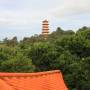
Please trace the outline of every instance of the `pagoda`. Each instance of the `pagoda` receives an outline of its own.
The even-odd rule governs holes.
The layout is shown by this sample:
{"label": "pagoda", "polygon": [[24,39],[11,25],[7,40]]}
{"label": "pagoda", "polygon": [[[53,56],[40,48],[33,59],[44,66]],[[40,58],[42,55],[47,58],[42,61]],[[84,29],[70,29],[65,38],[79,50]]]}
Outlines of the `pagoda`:
{"label": "pagoda", "polygon": [[45,38],[46,37],[49,35],[49,27],[48,20],[44,20],[43,22],[42,20],[42,34]]}

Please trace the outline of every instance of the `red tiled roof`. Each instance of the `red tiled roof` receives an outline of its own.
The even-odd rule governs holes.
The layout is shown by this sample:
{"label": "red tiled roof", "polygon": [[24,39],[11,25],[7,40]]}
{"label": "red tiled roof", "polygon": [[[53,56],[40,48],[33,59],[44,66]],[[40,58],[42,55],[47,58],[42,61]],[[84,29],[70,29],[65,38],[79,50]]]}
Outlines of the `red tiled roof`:
{"label": "red tiled roof", "polygon": [[62,75],[59,70],[55,70],[53,71],[42,72],[34,73],[0,73],[0,90],[68,90],[64,82]]}

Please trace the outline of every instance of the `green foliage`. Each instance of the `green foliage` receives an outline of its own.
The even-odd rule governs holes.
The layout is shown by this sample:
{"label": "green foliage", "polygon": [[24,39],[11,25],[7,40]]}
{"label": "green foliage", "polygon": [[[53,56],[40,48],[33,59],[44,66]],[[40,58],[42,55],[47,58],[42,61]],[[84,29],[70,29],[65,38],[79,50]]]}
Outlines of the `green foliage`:
{"label": "green foliage", "polygon": [[[55,63],[57,63],[56,59],[57,55],[56,57],[57,53],[56,51],[55,51],[53,46],[46,42],[47,43],[39,43],[34,45],[31,49],[30,55],[32,59],[32,61],[36,66],[36,70],[39,71],[43,71],[47,70],[56,69],[55,66],[56,68]],[[54,66],[55,67],[52,66],[53,64]]]}
{"label": "green foliage", "polygon": [[34,64],[33,66],[32,64],[32,60],[28,58],[27,57],[22,55],[23,54],[17,54],[17,55],[10,59],[6,61],[1,63],[1,71],[8,72],[33,72],[35,68]]}
{"label": "green foliage", "polygon": [[0,47],[0,71],[3,72],[31,72],[35,70],[35,66],[32,64],[32,60],[29,58],[26,57],[28,56],[24,56],[24,52],[23,52],[18,48],[12,48],[9,46],[10,47],[5,46],[1,46],[3,47]]}

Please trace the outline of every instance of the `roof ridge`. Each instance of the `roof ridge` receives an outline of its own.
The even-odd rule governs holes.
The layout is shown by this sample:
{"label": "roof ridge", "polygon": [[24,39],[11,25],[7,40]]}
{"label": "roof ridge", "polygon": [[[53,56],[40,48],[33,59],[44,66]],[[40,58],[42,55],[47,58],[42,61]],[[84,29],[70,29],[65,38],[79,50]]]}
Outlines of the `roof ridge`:
{"label": "roof ridge", "polygon": [[50,71],[46,71],[40,72],[28,73],[12,73],[4,72],[0,72],[0,77],[23,77],[21,76],[25,77],[30,76],[28,77],[37,76],[48,75],[58,73],[60,73],[60,70],[54,70]]}

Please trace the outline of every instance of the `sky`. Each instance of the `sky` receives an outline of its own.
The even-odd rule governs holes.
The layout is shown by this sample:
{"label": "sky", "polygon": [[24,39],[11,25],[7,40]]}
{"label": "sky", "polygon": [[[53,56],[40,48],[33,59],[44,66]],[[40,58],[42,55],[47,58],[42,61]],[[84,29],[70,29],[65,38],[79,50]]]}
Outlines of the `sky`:
{"label": "sky", "polygon": [[24,38],[22,37],[29,37],[36,34],[41,34],[42,30],[42,21],[46,19],[49,20],[49,26],[50,32],[55,31],[57,27],[60,27],[65,30],[73,30],[75,31],[84,26],[86,26],[90,27],[90,0],[0,0],[0,40],[2,40],[6,37],[10,39],[15,36],[17,36],[19,40],[22,39]]}

